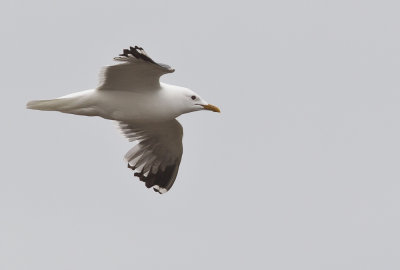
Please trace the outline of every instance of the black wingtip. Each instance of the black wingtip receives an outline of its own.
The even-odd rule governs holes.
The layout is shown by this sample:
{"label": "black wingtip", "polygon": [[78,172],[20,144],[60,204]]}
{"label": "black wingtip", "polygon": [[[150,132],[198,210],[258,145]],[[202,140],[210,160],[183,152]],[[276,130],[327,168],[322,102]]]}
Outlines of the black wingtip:
{"label": "black wingtip", "polygon": [[[176,165],[166,166],[165,170],[160,170],[156,173],[149,172],[147,176],[145,176],[143,171],[141,172],[136,172],[135,171],[134,176],[139,178],[140,181],[144,182],[146,187],[149,188],[153,188],[154,191],[159,193],[162,194],[166,192],[167,190],[167,186],[169,186]],[[154,186],[158,186],[158,189],[154,188]],[[128,165],[129,169],[133,166]],[[160,191],[164,189],[164,192]],[[174,180],[173,178],[172,181]]]}
{"label": "black wingtip", "polygon": [[127,59],[132,58],[134,58],[140,60],[150,63],[154,64],[170,73],[176,71],[169,66],[165,64],[158,63],[148,56],[142,47],[136,46],[134,47],[130,46],[129,49],[123,49],[123,53],[118,55],[120,56],[119,57],[115,57],[114,60],[121,61],[130,61]]}
{"label": "black wingtip", "polygon": [[155,188],[153,188],[154,191],[160,194],[164,194]]}
{"label": "black wingtip", "polygon": [[135,170],[136,168],[136,166],[133,166],[128,163],[128,166],[126,166],[130,169]]}
{"label": "black wingtip", "polygon": [[129,49],[123,49],[123,53],[118,56],[122,56],[129,57],[129,55],[131,55],[137,59],[141,59],[141,60],[149,62],[154,64],[158,64],[156,62],[146,55],[143,48],[138,46],[133,47],[131,46],[130,45]]}

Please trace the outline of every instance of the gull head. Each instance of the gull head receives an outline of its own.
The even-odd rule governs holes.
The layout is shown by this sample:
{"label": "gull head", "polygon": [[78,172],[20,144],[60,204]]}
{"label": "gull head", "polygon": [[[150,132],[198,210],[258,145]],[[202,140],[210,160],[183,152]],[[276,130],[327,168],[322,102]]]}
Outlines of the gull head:
{"label": "gull head", "polygon": [[174,104],[179,103],[179,108],[180,114],[203,110],[206,110],[220,113],[220,109],[216,106],[210,104],[193,91],[187,88],[179,87],[179,89],[175,89],[174,94]]}

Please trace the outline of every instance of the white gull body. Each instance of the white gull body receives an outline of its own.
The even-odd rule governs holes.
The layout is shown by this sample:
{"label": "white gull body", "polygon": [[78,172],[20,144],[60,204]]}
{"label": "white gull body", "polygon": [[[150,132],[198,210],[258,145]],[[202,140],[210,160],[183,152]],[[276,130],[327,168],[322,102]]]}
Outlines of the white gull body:
{"label": "white gull body", "polygon": [[122,90],[104,91],[97,89],[91,89],[67,95],[56,99],[64,104],[58,107],[58,111],[73,114],[91,116],[100,116],[106,119],[133,123],[150,122],[159,122],[174,119],[184,113],[205,109],[201,106],[194,108],[187,105],[185,101],[180,100],[180,96],[186,96],[189,100],[194,94],[197,98],[197,104],[208,105],[199,96],[189,89],[182,87],[160,83],[159,88],[148,89],[140,91],[126,91]]}
{"label": "white gull body", "polygon": [[118,121],[121,130],[130,141],[138,141],[137,145],[132,148],[125,156],[129,168],[133,169],[140,180],[144,182],[148,188],[153,187],[158,193],[164,193],[170,189],[176,179],[183,150],[182,143],[183,129],[175,118],[184,113],[202,110],[208,110],[219,112],[218,108],[209,104],[193,91],[187,88],[160,83],[159,78],[164,74],[174,72],[169,66],[155,62],[145,53],[143,49],[136,46],[125,50],[120,56],[113,59],[122,62],[120,64],[104,67],[101,73],[99,86],[95,89],[78,92],[50,100],[29,101],[26,108],[39,110],[56,111],[72,114],[90,116],[99,116],[106,119]]}

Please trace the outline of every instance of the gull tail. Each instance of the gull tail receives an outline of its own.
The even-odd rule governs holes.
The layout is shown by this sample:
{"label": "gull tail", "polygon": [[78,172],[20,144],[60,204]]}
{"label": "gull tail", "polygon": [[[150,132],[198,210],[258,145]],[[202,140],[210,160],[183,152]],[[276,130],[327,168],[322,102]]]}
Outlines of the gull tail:
{"label": "gull tail", "polygon": [[50,100],[36,100],[30,101],[26,104],[27,109],[39,110],[46,111],[63,111],[67,106],[68,108],[68,100],[64,99],[54,99]]}
{"label": "gull tail", "polygon": [[59,98],[48,100],[38,100],[30,101],[26,104],[27,109],[47,111],[57,111],[65,113],[73,114],[90,116],[94,116],[99,115],[99,113],[94,105],[92,98],[92,94],[94,90],[87,90],[85,91],[79,92],[64,96]]}

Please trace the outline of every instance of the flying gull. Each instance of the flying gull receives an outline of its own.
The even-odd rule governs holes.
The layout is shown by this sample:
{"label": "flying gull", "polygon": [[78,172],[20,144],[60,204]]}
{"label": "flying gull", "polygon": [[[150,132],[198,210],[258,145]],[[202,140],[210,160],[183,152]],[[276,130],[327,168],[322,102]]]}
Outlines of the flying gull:
{"label": "flying gull", "polygon": [[97,88],[71,94],[54,99],[30,101],[26,104],[28,109],[48,111],[57,111],[72,114],[90,116],[99,116],[106,119],[117,121],[122,132],[128,140],[138,142],[131,150],[126,153],[125,158],[129,168],[135,171],[134,175],[144,182],[147,188],[152,188],[161,194],[167,192],[172,186],[177,176],[183,150],[182,145],[183,128],[175,118],[182,114],[202,110],[209,110],[215,112],[221,112],[217,107],[208,103],[197,94],[188,88],[161,83],[159,79],[163,74],[175,72],[170,66],[153,61],[141,47],[136,46],[124,49],[122,54],[114,58],[119,64],[104,67],[100,74],[100,82]]}

